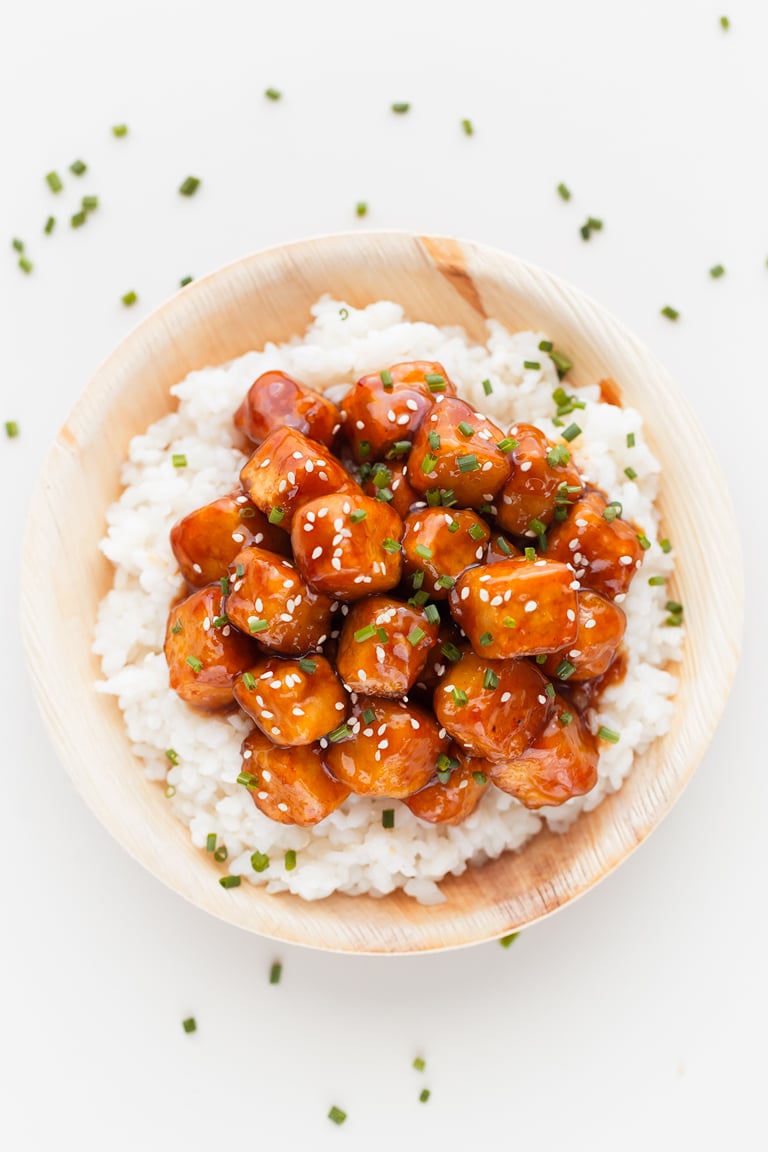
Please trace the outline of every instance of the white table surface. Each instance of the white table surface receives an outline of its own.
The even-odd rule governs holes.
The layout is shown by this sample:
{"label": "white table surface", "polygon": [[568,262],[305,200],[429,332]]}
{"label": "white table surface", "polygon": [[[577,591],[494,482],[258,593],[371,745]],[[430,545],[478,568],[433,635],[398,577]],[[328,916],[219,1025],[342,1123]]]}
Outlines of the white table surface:
{"label": "white table surface", "polygon": [[[756,544],[745,532],[764,510],[768,189],[766,152],[768,7],[760,0],[648,0],[417,2],[135,0],[130,6],[97,0],[27,0],[4,9],[0,85],[2,173],[0,188],[0,471],[4,538],[0,598],[7,620],[0,671],[3,708],[2,924],[0,1146],[18,1149],[157,1150],[513,1147],[523,1149],[765,1148],[765,897],[768,788],[762,698],[766,631]],[[718,450],[737,506],[733,536],[711,541],[727,566],[744,536],[749,596],[744,658],[718,734],[687,792],[651,840],[594,891],[502,950],[496,943],[443,955],[387,959],[339,957],[274,944],[226,926],[185,904],[132,861],[85,809],[53,753],[30,694],[18,633],[19,549],[29,491],[50,439],[94,368],[127,330],[176,289],[177,283],[258,248],[304,236],[370,226],[448,233],[497,245],[560,273],[604,303],[641,335],[676,375]],[[102,206],[79,231],[67,224],[83,193],[99,194]],[[11,237],[23,237],[36,267],[27,277],[16,266]],[[584,244],[578,228],[588,214],[604,218],[604,230]],[[189,173],[203,179],[197,196],[182,199],[176,188]],[[65,178],[65,192],[53,197],[42,178],[53,167]],[[341,1129],[326,1118],[332,1103],[349,1112]],[[284,963],[281,985],[267,983],[274,959]],[[665,303],[681,310],[677,325],[658,315]],[[1,435],[6,419],[20,422],[18,440]],[[79,180],[66,170],[80,156],[89,168]],[[393,100],[413,103],[406,117],[389,112]],[[129,311],[119,298],[133,288],[141,300]],[[193,1013],[199,1031],[186,1036],[180,1021]],[[567,205],[554,192],[561,179],[573,190]],[[366,221],[354,216],[358,199],[371,205]],[[59,218],[53,235],[41,234],[50,212]],[[262,96],[269,85],[285,93],[277,104]],[[109,129],[123,121],[130,135],[116,140]],[[707,271],[718,262],[728,271],[717,281]]]}

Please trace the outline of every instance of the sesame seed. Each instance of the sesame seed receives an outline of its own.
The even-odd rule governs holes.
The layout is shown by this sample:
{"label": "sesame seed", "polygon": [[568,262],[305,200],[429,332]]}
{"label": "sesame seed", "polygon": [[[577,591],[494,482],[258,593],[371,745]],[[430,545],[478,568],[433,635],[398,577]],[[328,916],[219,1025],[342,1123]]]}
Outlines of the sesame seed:
{"label": "sesame seed", "polygon": [[397,420],[397,424],[401,426],[406,425],[409,423],[410,418],[407,413],[399,416]]}
{"label": "sesame seed", "polygon": [[270,683],[269,687],[273,689],[278,689],[282,687],[282,680],[276,679]]}
{"label": "sesame seed", "polygon": [[418,412],[418,405],[415,400],[409,398],[406,401],[406,407],[410,410],[414,412]]}
{"label": "sesame seed", "polygon": [[306,473],[311,474],[314,470],[314,463],[310,460],[306,461],[305,469]]}
{"label": "sesame seed", "polygon": [[572,609],[568,609],[566,614],[569,621],[573,622],[576,618],[575,613]]}
{"label": "sesame seed", "polygon": [[202,569],[200,565],[196,563],[194,564],[193,565],[193,569],[197,574],[201,574],[202,573]]}
{"label": "sesame seed", "polygon": [[334,706],[336,710],[343,711],[345,707],[344,703],[340,701],[334,705]]}
{"label": "sesame seed", "polygon": [[393,423],[396,422],[396,415],[393,409],[390,408],[387,414],[388,420]]}
{"label": "sesame seed", "polygon": [[267,467],[271,464],[271,460],[272,459],[268,458],[262,461],[260,466],[262,469]]}
{"label": "sesame seed", "polygon": [[279,810],[283,812],[287,812],[289,810],[288,805],[284,802],[280,802],[277,806]]}
{"label": "sesame seed", "polygon": [[622,593],[618,593],[614,598],[614,603],[621,604],[626,598],[626,594]]}
{"label": "sesame seed", "polygon": [[501,695],[500,701],[502,704],[507,703],[511,697],[511,693],[507,691]]}
{"label": "sesame seed", "polygon": [[318,474],[320,479],[325,482],[328,482],[328,476],[326,472],[321,470]]}
{"label": "sesame seed", "polygon": [[479,582],[481,583],[485,583],[491,580],[492,579],[491,575],[486,573],[479,578]]}
{"label": "sesame seed", "polygon": [[497,607],[503,603],[503,599],[502,595],[497,595],[491,599],[490,604],[493,607]]}
{"label": "sesame seed", "polygon": [[624,566],[630,566],[633,562],[632,556],[624,555],[619,558],[619,563]]}
{"label": "sesame seed", "polygon": [[589,630],[597,626],[597,622],[593,617],[584,623],[584,628]]}
{"label": "sesame seed", "polygon": [[279,618],[282,622],[289,623],[293,623],[293,616],[288,613],[281,613]]}
{"label": "sesame seed", "polygon": [[316,517],[314,511],[309,510],[306,514],[306,519],[314,524]]}
{"label": "sesame seed", "polygon": [[546,696],[542,694],[543,695],[538,695],[537,699],[540,704],[546,704],[547,700]]}
{"label": "sesame seed", "polygon": [[526,472],[530,470],[532,466],[532,461],[526,461],[520,465],[520,472]]}
{"label": "sesame seed", "polygon": [[364,669],[358,669],[358,677],[361,681],[365,682],[367,679],[367,675]]}
{"label": "sesame seed", "polygon": [[569,585],[570,590],[580,590],[580,580],[573,580]]}
{"label": "sesame seed", "polygon": [[341,569],[341,562],[338,556],[334,556],[331,561],[331,565],[335,570],[340,571]]}
{"label": "sesame seed", "polygon": [[485,588],[481,588],[479,591],[479,599],[483,602],[489,602],[490,598],[489,591]]}
{"label": "sesame seed", "polygon": [[463,602],[468,598],[470,594],[470,590],[468,586],[465,586],[460,593],[460,598]]}
{"label": "sesame seed", "polygon": [[278,486],[278,493],[282,493],[286,490],[287,486],[287,480],[282,479]]}
{"label": "sesame seed", "polygon": [[569,651],[569,657],[575,659],[581,656],[581,651],[577,649],[573,649]]}
{"label": "sesame seed", "polygon": [[287,474],[287,479],[289,483],[293,486],[296,482],[295,472],[289,471]]}
{"label": "sesame seed", "polygon": [[536,600],[529,600],[525,605],[525,611],[529,613],[535,611],[538,606]]}
{"label": "sesame seed", "polygon": [[268,793],[265,791],[259,791],[257,794],[259,799],[264,800],[268,798]]}
{"label": "sesame seed", "polygon": [[483,558],[484,551],[482,546],[479,546],[476,550],[475,555],[478,560]]}
{"label": "sesame seed", "polygon": [[493,468],[493,461],[489,460],[482,465],[481,471],[486,472]]}
{"label": "sesame seed", "polygon": [[468,780],[466,779],[462,779],[458,785],[459,791],[468,787]]}
{"label": "sesame seed", "polygon": [[298,706],[294,706],[292,709],[292,715],[299,717],[300,716],[304,716],[305,712]]}
{"label": "sesame seed", "polygon": [[250,759],[252,756],[252,752],[249,748],[243,752],[243,759]]}
{"label": "sesame seed", "polygon": [[580,518],[575,521],[576,526],[583,528],[583,527],[587,527],[588,523],[586,519]]}
{"label": "sesame seed", "polygon": [[264,539],[264,533],[258,533],[254,538],[254,544],[258,545],[262,543]]}
{"label": "sesame seed", "polygon": [[263,719],[269,720],[274,719],[274,713],[268,710],[262,710],[261,715]]}
{"label": "sesame seed", "polygon": [[364,430],[365,426],[364,422],[361,420],[357,420],[355,424],[356,429],[361,431]]}
{"label": "sesame seed", "polygon": [[272,781],[272,775],[270,771],[265,768],[261,773],[263,780],[268,783]]}

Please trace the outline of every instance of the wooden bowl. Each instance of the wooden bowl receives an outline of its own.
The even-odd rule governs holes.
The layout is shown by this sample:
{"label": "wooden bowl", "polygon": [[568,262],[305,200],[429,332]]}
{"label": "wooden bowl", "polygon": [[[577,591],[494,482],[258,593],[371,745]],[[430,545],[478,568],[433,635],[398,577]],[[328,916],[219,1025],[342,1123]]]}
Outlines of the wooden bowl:
{"label": "wooden bowl", "polygon": [[[24,546],[23,623],[28,660],[40,705],[62,759],[84,799],[121,844],[159,879],[192,902],[227,921],[263,935],[314,947],[362,953],[401,953],[445,949],[484,941],[527,926],[583,894],[629,855],[670,809],[701,759],[721,714],[737,663],[742,621],[742,572],[733,545],[734,520],[724,476],[687,403],[654,357],[605,310],[553,276],[502,252],[453,239],[394,233],[325,236],[256,253],[209,275],[177,294],[134,329],[97,371],[51,448],[33,499]],[[271,895],[248,884],[224,891],[205,853],[193,847],[187,830],[163,801],[162,791],[137,769],[115,700],[93,691],[101,670],[91,650],[96,608],[112,581],[112,568],[97,548],[105,530],[105,510],[120,494],[119,472],[131,438],[174,406],[168,388],[188,373],[305,331],[312,304],[326,291],[359,307],[381,298],[398,301],[411,319],[463,326],[471,337],[484,342],[486,316],[514,329],[542,329],[573,357],[575,384],[613,377],[626,401],[648,416],[647,436],[664,469],[660,502],[666,532],[676,545],[676,596],[685,603],[688,630],[671,730],[638,759],[623,787],[561,835],[543,831],[518,852],[443,881],[447,903],[425,908],[400,892],[381,899],[337,895],[311,904],[289,894]],[[729,537],[729,564],[718,563],[710,541]],[[66,690],[51,690],[50,668],[66,669]],[[704,508],[707,532],[698,531]]]}

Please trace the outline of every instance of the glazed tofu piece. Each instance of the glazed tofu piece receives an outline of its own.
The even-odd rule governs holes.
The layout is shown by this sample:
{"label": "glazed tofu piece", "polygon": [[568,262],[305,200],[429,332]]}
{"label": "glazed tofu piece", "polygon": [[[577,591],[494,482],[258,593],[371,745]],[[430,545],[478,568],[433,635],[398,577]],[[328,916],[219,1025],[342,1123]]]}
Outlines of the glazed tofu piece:
{"label": "glazed tofu piece", "polygon": [[348,699],[332,666],[323,655],[314,654],[301,660],[289,660],[271,657],[258,661],[234,679],[234,698],[240,706],[254,721],[271,742],[282,747],[301,746],[313,743],[334,729],[344,720],[348,706]]}
{"label": "glazed tofu piece", "polygon": [[333,603],[329,598],[312,590],[291,562],[253,545],[238,554],[229,569],[229,593],[226,599],[226,613],[232,624],[247,636],[251,636],[265,649],[293,656],[302,656],[320,647],[330,635]]}
{"label": "glazed tofu piece", "polygon": [[379,463],[365,470],[364,477],[360,476],[364,493],[382,502],[387,502],[404,519],[416,504],[423,503],[423,498],[410,484],[407,478],[407,467],[404,462],[389,461]]}
{"label": "glazed tofu piece", "polygon": [[408,796],[424,787],[434,777],[438,759],[448,746],[448,738],[441,731],[431,714],[413,703],[360,696],[354,706],[348,722],[337,732],[331,734],[326,756],[328,765],[335,776],[357,794],[401,798]]}
{"label": "glazed tofu piece", "polygon": [[438,760],[438,773],[428,785],[403,801],[417,817],[430,823],[457,825],[463,822],[477,807],[488,786],[488,763],[484,760],[468,757],[455,743]]}
{"label": "glazed tofu piece", "polygon": [[234,416],[234,423],[252,443],[260,444],[275,430],[283,428],[295,429],[311,439],[330,447],[341,426],[341,417],[337,406],[320,393],[299,383],[280,371],[269,371],[260,376],[252,385]]}
{"label": "glazed tofu piece", "polygon": [[516,545],[503,534],[497,531],[492,533],[491,538],[488,543],[485,556],[485,564],[491,564],[500,562],[524,555]]}
{"label": "glazed tofu piece", "polygon": [[447,599],[459,575],[469,566],[483,563],[487,544],[491,535],[490,528],[480,516],[469,510],[457,510],[442,508],[427,508],[412,513],[406,518],[403,540],[404,569],[406,575],[411,577],[420,570],[424,575],[421,587],[435,600]]}
{"label": "glazed tofu piece", "polygon": [[507,454],[496,445],[505,443],[504,433],[463,401],[453,397],[447,397],[434,405],[416,433],[407,466],[408,478],[413,488],[425,494],[433,490],[450,491],[459,505],[477,508],[492,504],[497,493],[509,478],[511,467]]}
{"label": "glazed tofu piece", "polygon": [[574,644],[578,630],[578,603],[573,571],[565,564],[541,558],[534,560],[519,557],[493,564],[475,567],[465,571],[450,594],[451,614],[468,637],[476,654],[492,661],[553,652]]}
{"label": "glazed tofu piece", "polygon": [[576,796],[584,795],[595,786],[597,779],[598,750],[595,739],[577,712],[569,708],[560,697],[556,697],[550,718],[544,730],[520,757],[489,765],[489,777],[497,787],[513,796],[529,809],[559,805]]}
{"label": "glazed tofu piece", "polygon": [[507,760],[520,755],[541,732],[549,716],[551,704],[547,691],[548,682],[533,664],[526,661],[487,661],[469,653],[451,667],[435,692],[433,706],[438,719],[453,738],[471,757],[481,757],[496,761]]}
{"label": "glazed tofu piece", "polygon": [[587,589],[578,592],[578,632],[573,647],[564,647],[558,652],[548,656],[542,667],[544,672],[553,678],[577,683],[603,675],[614,661],[626,629],[626,616],[618,605]]}
{"label": "glazed tofu piece", "polygon": [[381,372],[362,376],[344,398],[342,410],[343,426],[357,462],[383,460],[389,456],[395,459],[408,452],[408,446],[427,412],[432,408],[436,396],[454,395],[455,389],[441,364],[434,362],[414,361],[397,364]]}
{"label": "glazed tofu piece", "polygon": [[309,501],[339,492],[360,495],[361,491],[356,482],[324,445],[309,439],[300,432],[290,428],[281,428],[271,433],[245,464],[240,474],[242,486],[254,504],[273,522],[289,532],[295,512]]}
{"label": "glazed tofu piece", "polygon": [[184,579],[193,586],[201,587],[226,575],[229,564],[246,545],[255,544],[284,555],[290,554],[290,538],[282,529],[269,523],[267,519],[243,493],[233,493],[197,509],[179,521],[172,527],[170,535],[172,549]]}
{"label": "glazed tofu piece", "polygon": [[567,519],[554,525],[548,535],[547,557],[572,564],[577,579],[584,585],[610,600],[622,601],[642,560],[641,537],[628,522],[614,515],[615,506],[609,507],[603,497],[596,491],[588,491],[570,510]]}
{"label": "glazed tofu piece", "polygon": [[564,446],[555,446],[535,425],[519,424],[510,428],[509,437],[517,441],[517,445],[511,452],[512,472],[496,501],[497,509],[496,520],[503,529],[515,535],[540,535],[539,524],[545,528],[553,521],[557,507],[568,508],[580,495],[583,487],[579,474],[570,462],[570,451]]}
{"label": "glazed tofu piece", "polygon": [[278,748],[256,728],[245,738],[241,748],[243,773],[254,778],[247,786],[256,806],[269,818],[283,824],[292,824],[308,827],[319,823],[339,807],[349,795],[349,788],[335,778],[327,768],[323,751],[317,743],[293,748]]}
{"label": "glazed tofu piece", "polygon": [[373,594],[389,591],[399,583],[402,569],[402,555],[399,546],[404,524],[396,511],[387,504],[363,495],[334,494],[311,501],[303,505],[294,516],[291,535],[294,558],[299,571],[314,589],[336,598],[351,601]]}
{"label": "glazed tofu piece", "polygon": [[194,592],[171,609],[167,622],[164,652],[168,666],[170,687],[187,703],[203,710],[213,711],[231,707],[233,703],[233,686],[236,676],[253,662],[257,649],[253,641],[232,627],[227,618],[220,584],[213,584]]}
{"label": "glazed tofu piece", "polygon": [[344,684],[350,691],[385,697],[403,697],[416,681],[426,662],[429,651],[438,640],[439,620],[430,620],[424,610],[384,596],[372,596],[355,604],[348,613],[342,627],[337,658],[337,668]]}

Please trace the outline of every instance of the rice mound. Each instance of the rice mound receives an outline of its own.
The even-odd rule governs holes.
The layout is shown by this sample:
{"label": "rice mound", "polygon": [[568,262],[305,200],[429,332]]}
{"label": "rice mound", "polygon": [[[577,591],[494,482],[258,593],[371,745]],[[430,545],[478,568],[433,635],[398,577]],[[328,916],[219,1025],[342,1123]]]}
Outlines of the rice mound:
{"label": "rice mound", "polygon": [[[533,423],[554,438],[552,391],[560,384],[552,360],[538,347],[546,333],[510,332],[490,321],[486,346],[470,343],[464,331],[405,320],[401,306],[381,301],[361,309],[325,297],[312,308],[314,318],[305,335],[191,374],[171,389],[179,407],[134,438],[122,473],[123,493],[107,512],[108,532],[100,547],[115,567],[114,585],[100,605],[94,643],[105,676],[96,689],[117,697],[137,761],[146,776],[166,785],[166,800],[159,787],[157,803],[169,803],[201,850],[212,832],[228,850],[227,870],[274,892],[288,890],[309,901],[337,892],[382,896],[399,888],[423,903],[443,902],[439,880],[521,846],[545,825],[560,832],[622,784],[638,754],[669,728],[677,682],[665,667],[679,658],[684,629],[664,626],[666,590],[648,583],[649,576],[671,574],[674,560],[659,547],[656,499],[661,467],[644,441],[642,416],[635,410],[601,403],[597,385],[570,390],[587,404],[577,415],[582,434],[571,446],[575,463],[585,478],[623,505],[624,515],[640,524],[652,543],[626,598],[628,665],[624,679],[604,692],[589,719],[594,731],[600,724],[621,733],[619,744],[601,744],[598,784],[588,795],[535,813],[495,787],[488,788],[477,810],[458,827],[422,823],[402,802],[353,796],[318,826],[307,829],[275,823],[256,808],[247,790],[235,782],[241,769],[239,747],[251,724],[245,714],[197,714],[170,690],[163,646],[167,612],[184,587],[169,542],[169,528],[182,516],[237,487],[244,456],[234,447],[232,415],[253,381],[266,370],[280,369],[337,400],[359,376],[400,361],[419,359],[441,361],[462,397],[505,429],[516,421]],[[269,855],[269,868],[257,874],[250,863],[253,851]],[[382,828],[382,809],[395,806],[395,829]],[[285,852],[295,850],[297,866],[286,871]],[[173,467],[172,454],[185,454],[187,467]],[[633,482],[623,472],[629,465],[638,473]],[[167,749],[175,750],[179,763],[170,765]],[[540,362],[540,369],[524,368],[524,361]],[[493,393],[485,395],[484,380],[491,380]],[[635,446],[627,448],[627,433],[634,433]]]}

